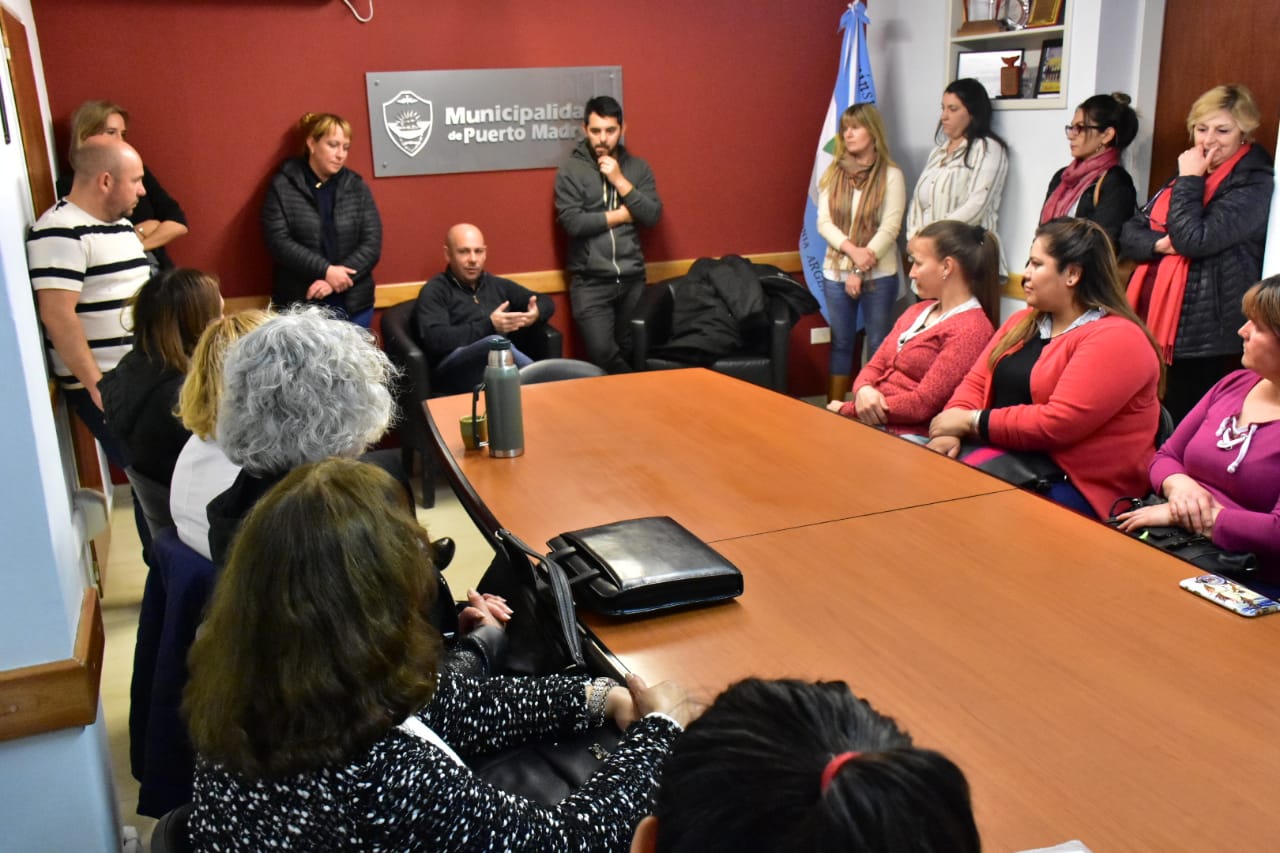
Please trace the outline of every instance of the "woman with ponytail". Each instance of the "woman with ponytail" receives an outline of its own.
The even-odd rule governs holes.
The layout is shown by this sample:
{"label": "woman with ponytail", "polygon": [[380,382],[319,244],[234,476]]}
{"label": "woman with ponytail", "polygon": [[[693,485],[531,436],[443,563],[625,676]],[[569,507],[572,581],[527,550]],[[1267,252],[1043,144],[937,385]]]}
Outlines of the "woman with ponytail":
{"label": "woman with ponytail", "polygon": [[909,853],[978,853],[980,844],[964,773],[942,754],[913,747],[911,737],[856,696],[845,683],[750,679],[732,685],[678,738],[665,764],[654,802],[654,813],[638,825],[631,853],[712,853],[716,851]]}
{"label": "woman with ponytail", "polygon": [[923,300],[907,309],[853,383],[854,399],[848,403],[830,402],[828,408],[842,415],[902,435],[927,435],[929,420],[938,413],[990,339],[999,316],[998,249],[995,237],[980,226],[945,219],[928,225],[908,243],[914,289]]}
{"label": "woman with ponytail", "polygon": [[829,245],[824,262],[824,293],[832,337],[829,365],[828,400],[843,402],[854,362],[858,307],[862,307],[869,353],[875,353],[889,331],[898,291],[897,279],[898,265],[896,243],[905,210],[905,182],[901,171],[891,158],[883,123],[876,106],[857,103],[843,112],[834,160],[820,179],[817,228]]}
{"label": "woman with ponytail", "polygon": [[1038,227],[1022,282],[1029,307],[1013,315],[997,333],[940,414],[931,421],[929,447],[955,458],[965,438],[1006,451],[1046,454],[1066,477],[1046,490],[1047,497],[1086,515],[1106,518],[1116,498],[1144,493],[1160,415],[1159,393],[1162,377],[1158,345],[1123,297],[1109,236],[1095,223],[1079,218],[1058,218]]}

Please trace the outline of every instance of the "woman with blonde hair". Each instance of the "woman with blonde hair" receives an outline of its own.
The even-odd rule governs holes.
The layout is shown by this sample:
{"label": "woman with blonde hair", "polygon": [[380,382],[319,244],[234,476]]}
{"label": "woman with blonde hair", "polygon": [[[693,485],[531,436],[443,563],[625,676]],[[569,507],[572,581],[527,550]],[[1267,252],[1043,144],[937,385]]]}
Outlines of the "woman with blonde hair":
{"label": "woman with blonde hair", "polygon": [[829,245],[824,261],[823,289],[831,331],[828,401],[844,400],[853,371],[858,309],[861,304],[869,352],[875,353],[890,329],[897,292],[898,265],[896,244],[905,208],[905,182],[901,171],[891,157],[882,118],[874,104],[855,104],[843,112],[833,160],[819,181],[817,229]]}
{"label": "woman with blonde hair", "polygon": [[[127,218],[134,226],[134,230],[152,262],[153,270],[171,269],[174,265],[165,248],[172,241],[188,233],[188,229],[184,212],[176,200],[166,192],[150,170],[144,166],[143,185],[145,192]],[[129,114],[122,106],[105,100],[92,100],[82,103],[72,115],[69,155],[90,138],[101,136],[123,140],[127,137]],[[71,190],[72,174],[68,172],[58,180],[56,190],[60,199]]]}
{"label": "woman with blonde hair", "polygon": [[372,271],[381,254],[382,226],[372,194],[360,175],[346,167],[353,129],[348,121],[331,113],[307,113],[299,120],[298,129],[304,141],[302,155],[285,161],[271,182],[261,213],[264,240],[274,263],[272,302],[277,307],[303,302],[322,303],[366,329],[372,320],[374,294]]}
{"label": "woman with blonde hair", "polygon": [[1260,277],[1273,183],[1271,157],[1251,137],[1260,122],[1260,111],[1249,89],[1235,84],[1214,87],[1195,101],[1187,117],[1187,128],[1193,145],[1178,157],[1178,173],[1121,229],[1121,255],[1140,262],[1128,284],[1127,299],[1155,334],[1168,367],[1168,391],[1163,402],[1176,421],[1180,421],[1208,389],[1237,365],[1242,347],[1236,332],[1245,321],[1240,306],[1244,291]]}
{"label": "woman with blonde hair", "polygon": [[179,539],[206,558],[210,558],[207,509],[209,502],[231,486],[242,469],[226,457],[216,440],[217,415],[222,393],[224,356],[231,345],[254,329],[269,321],[273,315],[263,310],[248,310],[215,320],[200,337],[191,359],[191,366],[180,392],[176,414],[191,433],[175,464],[170,489],[170,509]]}

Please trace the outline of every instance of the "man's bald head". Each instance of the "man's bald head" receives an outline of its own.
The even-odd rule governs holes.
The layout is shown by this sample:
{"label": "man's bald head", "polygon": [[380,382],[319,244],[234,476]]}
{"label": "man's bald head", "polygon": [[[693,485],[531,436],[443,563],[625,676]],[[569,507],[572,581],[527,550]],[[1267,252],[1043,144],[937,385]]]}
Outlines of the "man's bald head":
{"label": "man's bald head", "polygon": [[108,173],[118,176],[122,167],[128,164],[141,168],[141,159],[134,148],[121,140],[100,136],[88,139],[74,150],[71,155],[71,163],[77,182],[83,179],[92,180],[104,173]]}
{"label": "man's bald head", "polygon": [[459,223],[450,228],[447,233],[444,249],[445,259],[453,276],[460,282],[474,288],[484,270],[487,252],[483,235],[476,226],[465,223]]}
{"label": "man's bald head", "polygon": [[71,158],[75,174],[72,191],[69,196],[73,202],[93,215],[105,221],[113,221],[129,214],[145,191],[142,187],[143,167],[141,158],[133,147],[119,139],[107,137],[92,137],[76,148]]}

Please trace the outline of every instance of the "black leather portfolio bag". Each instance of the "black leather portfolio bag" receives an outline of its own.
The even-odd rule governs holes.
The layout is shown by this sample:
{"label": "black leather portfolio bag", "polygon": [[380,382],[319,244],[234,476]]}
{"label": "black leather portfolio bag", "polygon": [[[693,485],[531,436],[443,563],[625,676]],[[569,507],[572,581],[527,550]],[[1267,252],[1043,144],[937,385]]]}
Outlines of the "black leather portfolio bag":
{"label": "black leather portfolio bag", "polygon": [[730,599],[743,594],[743,576],[735,566],[673,519],[664,516],[632,519],[566,533],[549,541],[552,558],[563,567],[579,605],[606,616],[638,614]]}

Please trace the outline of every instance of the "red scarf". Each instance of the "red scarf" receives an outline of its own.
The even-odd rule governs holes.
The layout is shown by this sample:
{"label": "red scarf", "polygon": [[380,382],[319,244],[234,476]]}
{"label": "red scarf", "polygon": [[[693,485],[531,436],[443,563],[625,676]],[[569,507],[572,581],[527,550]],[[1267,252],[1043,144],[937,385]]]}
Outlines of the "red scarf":
{"label": "red scarf", "polygon": [[[1159,255],[1150,261],[1138,265],[1130,279],[1126,294],[1129,304],[1137,310],[1145,282],[1152,267],[1156,269],[1155,280],[1150,297],[1148,315],[1145,319],[1148,327],[1160,345],[1165,362],[1172,364],[1175,339],[1182,309],[1188,272],[1191,262],[1187,257],[1177,253]],[[1251,150],[1251,144],[1245,144],[1230,158],[1206,177],[1202,203],[1207,205],[1214,193],[1240,160]],[[1172,190],[1176,177],[1155,199],[1149,214],[1149,229],[1165,235]]]}
{"label": "red scarf", "polygon": [[1058,184],[1050,194],[1042,209],[1040,224],[1061,216],[1070,216],[1072,210],[1086,189],[1102,178],[1107,171],[1119,164],[1120,152],[1111,146],[1098,155],[1081,160],[1074,160],[1066,167]]}

